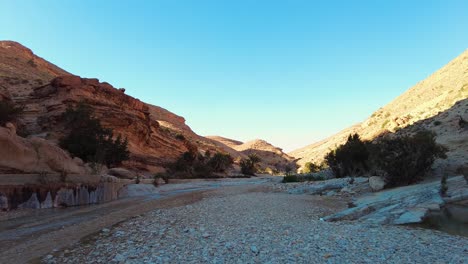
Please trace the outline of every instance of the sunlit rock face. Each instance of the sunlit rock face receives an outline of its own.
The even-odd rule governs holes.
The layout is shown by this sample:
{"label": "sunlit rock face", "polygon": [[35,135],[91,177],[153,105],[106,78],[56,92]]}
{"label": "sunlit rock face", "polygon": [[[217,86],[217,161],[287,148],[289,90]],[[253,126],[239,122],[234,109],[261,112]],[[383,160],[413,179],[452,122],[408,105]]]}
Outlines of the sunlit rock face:
{"label": "sunlit rock face", "polygon": [[436,162],[436,167],[440,167],[445,171],[455,172],[456,169],[465,164],[468,153],[468,149],[466,129],[461,128],[459,124],[460,117],[468,121],[468,99],[468,50],[467,50],[438,71],[409,89],[391,102],[374,112],[367,120],[343,130],[335,135],[316,143],[294,151],[288,154],[293,157],[299,159],[298,163],[303,166],[306,162],[313,161],[320,163],[329,151],[344,143],[350,134],[357,133],[365,140],[373,139],[383,133],[394,133],[398,135],[408,134],[423,129],[434,131],[437,135],[437,142],[446,146],[449,150],[446,160]]}
{"label": "sunlit rock face", "polygon": [[[60,117],[67,107],[75,105],[81,102],[85,102],[93,108],[95,116],[99,119],[104,127],[113,129],[115,135],[121,135],[128,139],[128,145],[131,156],[130,160],[124,163],[124,167],[140,171],[161,172],[167,164],[174,161],[190,148],[194,147],[201,153],[218,151],[231,154],[236,160],[246,157],[245,150],[238,151],[226,145],[221,145],[214,141],[198,135],[187,126],[184,118],[160,107],[145,103],[126,94],[126,88],[114,88],[111,84],[90,78],[83,78],[71,74],[37,56],[29,49],[16,42],[8,41],[0,41],[0,100],[9,100],[25,106],[25,112],[17,124],[18,134],[25,135],[34,135],[55,143],[63,136],[65,129],[63,122]],[[271,146],[272,152],[268,152],[264,159],[276,163],[292,159]],[[180,140],[182,134],[185,140]]]}

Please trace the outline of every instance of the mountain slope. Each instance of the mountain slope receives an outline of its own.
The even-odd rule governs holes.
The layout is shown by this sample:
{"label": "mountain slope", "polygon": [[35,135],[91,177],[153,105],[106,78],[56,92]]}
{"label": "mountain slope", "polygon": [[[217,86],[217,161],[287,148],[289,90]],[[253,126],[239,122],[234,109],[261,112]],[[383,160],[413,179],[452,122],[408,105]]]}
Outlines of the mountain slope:
{"label": "mountain slope", "polygon": [[[446,146],[449,150],[447,163],[454,163],[453,166],[460,166],[467,162],[456,157],[464,153],[468,154],[468,144],[461,145],[449,139],[468,140],[467,132],[456,126],[460,116],[468,121],[466,102],[462,101],[468,98],[468,49],[445,66],[401,95],[385,106],[379,109],[363,122],[348,128],[324,140],[289,153],[289,155],[299,159],[299,164],[303,165],[309,161],[321,162],[326,153],[345,142],[348,135],[352,133],[359,133],[363,139],[372,139],[385,131],[394,132],[409,127],[413,130],[424,128],[432,130],[438,134],[438,142]],[[436,122],[441,124],[434,126],[432,122]]]}
{"label": "mountain slope", "polygon": [[17,123],[19,134],[40,137],[56,144],[63,135],[65,129],[61,115],[69,105],[74,105],[83,101],[92,107],[95,115],[105,127],[113,129],[114,133],[128,138],[131,157],[124,165],[130,168],[145,171],[155,172],[160,171],[169,163],[174,161],[190,148],[196,147],[201,153],[208,151],[228,153],[238,160],[247,156],[242,151],[238,151],[222,143],[198,135],[185,123],[185,119],[163,108],[145,103],[126,94],[123,88],[118,89],[105,82],[101,82],[97,79],[83,78],[73,75],[37,56],[29,49],[16,42],[10,41],[0,41],[0,100],[9,100],[25,106],[25,112]]}

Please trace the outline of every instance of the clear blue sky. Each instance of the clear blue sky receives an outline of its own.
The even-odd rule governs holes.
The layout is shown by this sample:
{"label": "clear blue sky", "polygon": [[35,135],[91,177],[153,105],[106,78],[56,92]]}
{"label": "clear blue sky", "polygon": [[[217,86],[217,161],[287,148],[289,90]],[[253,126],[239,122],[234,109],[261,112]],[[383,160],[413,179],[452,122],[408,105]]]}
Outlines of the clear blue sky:
{"label": "clear blue sky", "polygon": [[194,131],[202,135],[220,135],[241,140],[263,138],[287,150],[306,145],[363,120],[380,107],[457,56],[468,47],[468,1],[410,1],[278,1],[228,0],[100,1],[0,0],[0,38],[18,41],[32,49],[35,53],[72,73],[85,77],[96,77],[117,87],[125,87],[128,93],[146,102],[158,105],[185,117]]}

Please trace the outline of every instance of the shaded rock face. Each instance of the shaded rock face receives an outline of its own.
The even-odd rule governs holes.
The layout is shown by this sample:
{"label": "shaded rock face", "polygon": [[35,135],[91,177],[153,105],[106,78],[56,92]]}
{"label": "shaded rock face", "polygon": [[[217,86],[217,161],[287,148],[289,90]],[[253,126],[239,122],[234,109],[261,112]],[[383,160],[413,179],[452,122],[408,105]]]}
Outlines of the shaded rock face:
{"label": "shaded rock face", "polygon": [[26,139],[18,136],[11,129],[0,127],[0,173],[16,173],[20,172],[27,173],[56,172],[62,172],[78,174],[86,173],[86,169],[81,163],[81,165],[71,158],[68,153],[64,151],[50,142],[39,138],[30,138]]}

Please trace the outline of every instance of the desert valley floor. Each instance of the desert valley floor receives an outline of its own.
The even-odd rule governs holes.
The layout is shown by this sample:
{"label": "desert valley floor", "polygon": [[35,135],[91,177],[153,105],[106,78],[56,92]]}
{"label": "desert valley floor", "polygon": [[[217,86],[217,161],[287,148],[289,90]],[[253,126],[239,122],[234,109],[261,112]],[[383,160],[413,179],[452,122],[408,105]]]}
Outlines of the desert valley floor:
{"label": "desert valley floor", "polygon": [[30,211],[22,211],[1,215],[0,230],[1,263],[39,262],[50,263],[287,263],[468,263],[468,238],[431,230],[405,226],[370,225],[357,221],[325,222],[320,219],[347,207],[347,199],[342,197],[287,193],[279,182],[281,177],[262,177],[258,178],[193,182],[181,184],[171,184],[160,187],[156,194],[125,199],[94,206],[60,209],[50,209]]}

